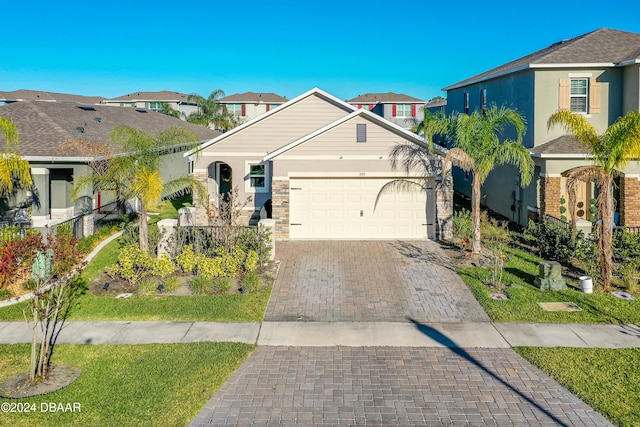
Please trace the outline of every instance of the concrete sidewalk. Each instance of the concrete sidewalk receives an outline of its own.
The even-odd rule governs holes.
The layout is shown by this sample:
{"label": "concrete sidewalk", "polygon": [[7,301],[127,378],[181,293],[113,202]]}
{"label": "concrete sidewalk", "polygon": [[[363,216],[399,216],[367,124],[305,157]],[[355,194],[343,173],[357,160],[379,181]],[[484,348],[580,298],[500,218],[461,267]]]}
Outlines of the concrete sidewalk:
{"label": "concrete sidewalk", "polygon": [[[612,348],[640,348],[640,327],[633,325],[553,324],[511,323],[441,323],[427,324],[404,322],[267,322],[261,323],[173,322],[144,322],[110,321],[96,322],[73,321],[65,324],[57,341],[61,344],[124,344],[183,343],[207,341],[231,341],[271,346],[323,347],[328,346],[369,347],[373,346],[410,347],[507,348],[514,346]],[[27,343],[31,341],[31,330],[25,322],[0,322],[0,344]]]}

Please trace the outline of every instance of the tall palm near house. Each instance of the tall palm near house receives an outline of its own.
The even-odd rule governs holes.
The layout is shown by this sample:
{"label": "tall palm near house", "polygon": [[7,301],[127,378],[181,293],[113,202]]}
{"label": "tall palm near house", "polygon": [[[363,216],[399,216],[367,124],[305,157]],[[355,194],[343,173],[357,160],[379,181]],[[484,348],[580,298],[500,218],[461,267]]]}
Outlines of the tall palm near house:
{"label": "tall palm near house", "polygon": [[72,197],[77,198],[85,189],[102,190],[115,190],[118,196],[125,200],[134,199],[139,201],[141,218],[139,228],[140,248],[148,252],[148,226],[146,217],[149,210],[154,209],[162,197],[170,197],[189,192],[195,186],[200,194],[206,194],[203,184],[191,176],[185,175],[164,183],[160,173],[164,161],[162,151],[168,148],[180,146],[193,149],[197,144],[197,137],[192,132],[180,127],[171,128],[152,136],[141,130],[125,126],[121,126],[114,129],[110,134],[106,145],[85,141],[71,141],[62,145],[58,150],[77,147],[84,153],[90,155],[98,155],[102,156],[92,163],[94,174],[77,177],[74,182]]}
{"label": "tall palm near house", "polygon": [[[452,134],[454,147],[449,150],[444,161],[443,174],[447,173],[452,164],[467,172],[471,172],[473,176],[472,187],[472,218],[473,230],[472,253],[477,254],[481,252],[480,213],[481,187],[490,173],[497,165],[506,164],[511,164],[519,168],[521,187],[529,184],[533,176],[534,164],[527,149],[521,144],[522,137],[525,131],[525,121],[521,114],[515,110],[494,105],[486,109],[484,114],[475,110],[471,115],[461,114],[456,115],[451,118]],[[505,130],[511,127],[515,129],[516,139],[500,141],[500,137]]]}
{"label": "tall palm near house", "polygon": [[189,101],[194,101],[198,107],[198,111],[190,114],[187,120],[192,123],[198,124],[209,127],[213,126],[215,129],[222,130],[227,130],[233,128],[233,123],[231,123],[230,116],[225,110],[224,106],[217,101],[226,95],[221,89],[216,89],[206,98],[198,94],[193,94],[188,97]]}
{"label": "tall palm near house", "polygon": [[19,143],[18,131],[14,124],[9,120],[0,117],[0,132],[5,135],[6,141],[6,149],[0,156],[0,196],[10,195],[14,189],[14,183],[17,183],[20,187],[27,188],[32,185],[32,181],[29,162],[20,156],[19,153],[13,150],[14,146]]}
{"label": "tall palm near house", "polygon": [[[593,165],[574,168],[567,175],[568,187],[571,193],[569,199],[575,201],[575,182],[580,181],[593,181],[599,188],[599,194],[597,198],[598,218],[602,226],[597,229],[598,260],[602,277],[603,287],[606,292],[611,290],[612,270],[612,239],[614,220],[614,204],[613,193],[614,179],[622,168],[630,161],[640,157],[640,112],[632,111],[621,117],[605,131],[603,135],[598,135],[595,129],[586,119],[583,115],[573,113],[567,110],[562,110],[553,114],[548,121],[548,129],[557,124],[562,126],[566,132],[574,136],[584,144],[593,156]],[[570,206],[572,212],[576,209]]]}

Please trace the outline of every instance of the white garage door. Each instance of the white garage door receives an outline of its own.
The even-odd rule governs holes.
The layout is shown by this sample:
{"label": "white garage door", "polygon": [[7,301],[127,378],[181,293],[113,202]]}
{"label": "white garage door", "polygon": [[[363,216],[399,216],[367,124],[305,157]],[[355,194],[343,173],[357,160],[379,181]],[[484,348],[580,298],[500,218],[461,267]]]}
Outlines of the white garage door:
{"label": "white garage door", "polygon": [[290,183],[290,239],[384,239],[393,238],[418,239],[427,237],[426,193],[422,191],[402,192],[390,192],[383,195],[379,201],[374,212],[375,199],[383,185],[392,179],[366,178],[291,178]]}

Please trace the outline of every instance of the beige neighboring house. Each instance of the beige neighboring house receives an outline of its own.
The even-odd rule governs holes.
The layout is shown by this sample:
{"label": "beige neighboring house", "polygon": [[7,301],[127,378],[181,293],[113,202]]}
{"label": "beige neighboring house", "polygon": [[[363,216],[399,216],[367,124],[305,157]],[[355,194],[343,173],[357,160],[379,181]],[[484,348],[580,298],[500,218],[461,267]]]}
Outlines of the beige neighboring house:
{"label": "beige neighboring house", "polygon": [[[391,148],[397,144],[407,143],[425,145],[425,140],[369,111],[357,108],[317,88],[309,91],[203,144],[197,149],[184,154],[192,161],[195,176],[207,183],[213,207],[217,203],[216,198],[234,188],[238,188],[242,201],[251,195],[253,202],[245,208],[244,217],[246,221],[267,206],[272,206],[272,217],[276,222],[276,236],[277,240],[300,239],[434,239],[451,237],[452,194],[450,180],[439,186],[443,150],[439,149],[430,157],[431,170],[423,175],[409,176],[392,169],[389,157]],[[383,185],[397,179],[412,179],[423,184],[423,190],[411,192],[390,192],[382,195],[376,206],[376,199]],[[204,206],[197,206],[197,222],[207,223],[206,210]]]}
{"label": "beige neighboring house", "polygon": [[[119,126],[127,126],[142,130],[152,135],[172,127],[183,127],[195,133],[200,141],[207,141],[221,134],[216,131],[148,110],[99,105],[89,105],[57,102],[23,101],[0,106],[0,117],[10,119],[17,127],[20,139],[20,153],[30,164],[34,187],[32,192],[18,191],[10,198],[0,198],[0,215],[25,203],[25,199],[30,198],[39,203],[32,206],[32,225],[36,228],[51,226],[95,209],[100,209],[116,199],[113,191],[89,192],[74,202],[71,196],[74,177],[92,173],[89,161],[100,159],[81,152],[58,151],[59,144],[74,140],[83,140],[99,143],[105,142],[112,130]],[[167,151],[161,172],[164,179],[169,180],[190,173],[188,160],[183,157],[186,147],[177,147]]]}
{"label": "beige neighboring house", "polygon": [[405,129],[410,129],[416,124],[422,121],[424,117],[423,109],[426,101],[403,94],[399,94],[392,92],[386,93],[367,93],[346,101],[355,107],[364,109],[372,112]]}
{"label": "beige neighboring house", "polygon": [[245,122],[276,108],[286,102],[286,98],[274,93],[262,93],[247,92],[243,93],[230,95],[219,99],[218,102],[224,106],[227,112],[238,118],[241,122]]}
{"label": "beige neighboring house", "polygon": [[186,120],[190,114],[198,111],[196,103],[188,99],[190,95],[177,92],[164,90],[153,92],[136,92],[110,99],[103,100],[102,103],[106,105],[146,109],[157,112],[162,108],[162,104],[167,104],[172,108],[180,113],[180,120]]}
{"label": "beige neighboring house", "polygon": [[[447,114],[454,112],[466,113],[482,109],[491,104],[502,105],[518,109],[527,120],[527,130],[522,143],[529,149],[536,166],[532,183],[525,189],[520,188],[516,171],[509,167],[500,167],[490,174],[483,188],[484,202],[488,207],[524,225],[532,212],[570,219],[565,175],[570,169],[592,163],[585,147],[572,137],[568,137],[559,125],[547,130],[547,122],[552,113],[564,108],[582,114],[601,134],[621,116],[640,107],[640,34],[603,28],[571,39],[558,42],[548,47],[447,87]],[[640,226],[640,164],[635,160],[622,170],[615,193],[617,210],[616,220],[619,225]],[[597,194],[597,188],[590,184],[583,184],[578,195],[577,219],[591,220],[591,201]],[[458,170],[454,175],[456,190],[470,195],[471,178]]]}
{"label": "beige neighboring house", "polygon": [[21,90],[10,91],[8,92],[0,91],[0,106],[16,102],[25,101],[42,101],[51,102],[72,103],[89,105],[98,104],[107,98],[99,96],[86,96],[70,94],[42,91],[19,89]]}

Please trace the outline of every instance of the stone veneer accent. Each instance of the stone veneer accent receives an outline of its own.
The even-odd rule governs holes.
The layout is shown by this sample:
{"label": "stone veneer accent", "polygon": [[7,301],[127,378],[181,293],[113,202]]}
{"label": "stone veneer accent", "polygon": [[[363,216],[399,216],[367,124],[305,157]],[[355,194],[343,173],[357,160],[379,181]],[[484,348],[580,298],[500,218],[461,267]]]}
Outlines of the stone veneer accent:
{"label": "stone veneer accent", "polygon": [[436,236],[436,240],[451,240],[453,237],[453,223],[452,219],[453,215],[453,180],[450,172],[443,180],[442,184],[436,191],[436,219],[437,223]]}
{"label": "stone veneer accent", "polygon": [[275,232],[277,241],[289,240],[289,179],[279,180],[274,179],[272,182],[272,218],[276,220]]}
{"label": "stone veneer accent", "polygon": [[619,208],[620,214],[620,225],[629,226],[640,226],[640,179],[635,177],[628,178],[622,177],[620,179],[620,204]]}
{"label": "stone veneer accent", "polygon": [[[195,217],[195,226],[205,226],[209,224],[209,221],[206,207],[199,203],[200,197],[197,190],[194,191],[193,204],[196,208]],[[193,171],[192,176],[199,181],[207,188],[208,182],[208,171]]]}
{"label": "stone veneer accent", "polygon": [[561,177],[541,177],[540,182],[540,216],[549,215],[559,218],[561,215],[560,210],[561,188],[560,187]]}

